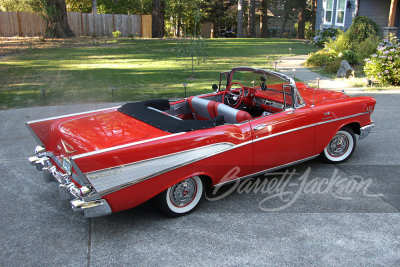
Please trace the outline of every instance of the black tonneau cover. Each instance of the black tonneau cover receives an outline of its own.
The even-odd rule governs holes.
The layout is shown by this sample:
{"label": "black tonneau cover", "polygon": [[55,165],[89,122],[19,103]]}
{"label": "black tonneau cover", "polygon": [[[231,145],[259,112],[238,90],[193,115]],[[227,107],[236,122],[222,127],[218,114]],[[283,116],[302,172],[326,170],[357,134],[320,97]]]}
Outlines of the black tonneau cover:
{"label": "black tonneau cover", "polygon": [[148,108],[150,107],[161,111],[165,111],[170,109],[169,100],[165,99],[157,99],[125,104],[117,110],[127,115],[144,122],[152,126],[168,132],[174,133],[185,132],[196,130],[211,128],[220,125],[224,125],[224,116],[218,116],[210,120],[181,120],[171,116],[155,110]]}

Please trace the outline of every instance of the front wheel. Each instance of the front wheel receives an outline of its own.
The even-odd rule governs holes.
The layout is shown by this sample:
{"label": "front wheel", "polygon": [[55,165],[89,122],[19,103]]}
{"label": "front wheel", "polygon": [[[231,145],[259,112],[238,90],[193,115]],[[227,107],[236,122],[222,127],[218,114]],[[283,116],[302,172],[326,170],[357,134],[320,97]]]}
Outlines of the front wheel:
{"label": "front wheel", "polygon": [[353,130],[349,127],[345,127],[338,131],[320,155],[321,161],[328,163],[340,163],[345,161],[351,156],[355,149],[356,145],[356,138]]}
{"label": "front wheel", "polygon": [[185,215],[193,211],[202,198],[204,194],[204,188],[203,183],[201,178],[197,176],[194,176],[178,183],[172,186],[157,196],[156,201],[157,206],[161,212],[167,216],[172,217],[176,217],[180,216]]}

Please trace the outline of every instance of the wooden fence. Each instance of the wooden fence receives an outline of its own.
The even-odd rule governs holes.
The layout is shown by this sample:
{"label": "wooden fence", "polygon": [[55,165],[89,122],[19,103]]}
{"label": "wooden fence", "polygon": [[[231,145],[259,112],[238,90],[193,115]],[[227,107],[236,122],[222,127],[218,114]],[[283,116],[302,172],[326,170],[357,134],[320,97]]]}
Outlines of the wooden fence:
{"label": "wooden fence", "polygon": [[[76,12],[68,12],[67,16],[70,28],[72,29],[76,36],[88,36],[105,37],[112,36],[112,32],[117,31],[121,31],[121,36],[126,37],[132,36],[150,38],[152,37],[152,22],[151,15],[132,15],[110,14],[92,14]],[[0,12],[0,36],[6,37],[21,36],[26,36],[30,37],[37,36],[43,36],[46,28],[46,23],[40,16],[34,13],[22,12]]]}

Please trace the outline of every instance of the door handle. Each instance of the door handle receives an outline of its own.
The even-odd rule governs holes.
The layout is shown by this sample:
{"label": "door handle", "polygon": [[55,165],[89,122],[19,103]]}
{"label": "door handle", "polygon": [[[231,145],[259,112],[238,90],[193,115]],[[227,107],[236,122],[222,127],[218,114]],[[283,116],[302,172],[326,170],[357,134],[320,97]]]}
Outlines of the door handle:
{"label": "door handle", "polygon": [[260,124],[262,125],[258,125],[254,127],[254,131],[257,131],[262,129],[266,127],[268,125],[264,124]]}

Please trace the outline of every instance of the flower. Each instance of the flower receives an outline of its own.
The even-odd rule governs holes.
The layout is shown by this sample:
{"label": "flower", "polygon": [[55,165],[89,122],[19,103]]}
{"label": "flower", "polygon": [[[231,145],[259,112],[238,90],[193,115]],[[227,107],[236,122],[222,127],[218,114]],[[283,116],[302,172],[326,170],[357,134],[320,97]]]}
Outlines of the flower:
{"label": "flower", "polygon": [[386,73],[388,74],[389,72],[390,71],[386,69],[385,72]]}

